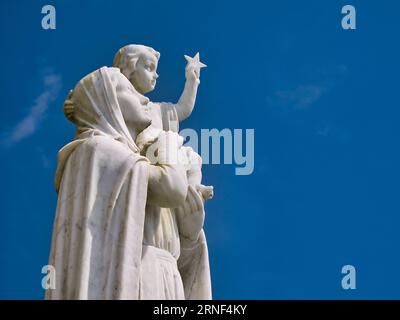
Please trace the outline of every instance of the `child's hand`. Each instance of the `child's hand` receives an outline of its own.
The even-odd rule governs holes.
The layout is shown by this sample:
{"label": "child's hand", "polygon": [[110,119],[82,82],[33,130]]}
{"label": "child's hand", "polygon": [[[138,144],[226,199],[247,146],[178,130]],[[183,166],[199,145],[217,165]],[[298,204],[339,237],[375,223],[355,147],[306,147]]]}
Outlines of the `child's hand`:
{"label": "child's hand", "polygon": [[187,81],[193,82],[199,84],[200,82],[199,75],[196,69],[194,67],[189,64],[188,64],[185,69],[185,76]]}
{"label": "child's hand", "polygon": [[188,62],[186,66],[185,73],[187,81],[192,81],[198,84],[199,83],[200,83],[199,77],[200,79],[200,69],[207,66],[204,63],[200,62],[200,57],[198,52],[194,57],[190,57],[186,55],[184,55],[184,56],[187,61]]}
{"label": "child's hand", "polygon": [[196,190],[201,194],[204,200],[205,201],[213,198],[214,195],[213,186],[198,185],[197,187],[196,185]]}

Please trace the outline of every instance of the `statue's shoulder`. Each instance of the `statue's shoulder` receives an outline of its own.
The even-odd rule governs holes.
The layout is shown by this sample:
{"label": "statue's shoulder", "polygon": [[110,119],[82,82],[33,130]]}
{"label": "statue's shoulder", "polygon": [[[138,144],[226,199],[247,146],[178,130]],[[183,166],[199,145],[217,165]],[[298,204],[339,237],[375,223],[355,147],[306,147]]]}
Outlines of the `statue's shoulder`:
{"label": "statue's shoulder", "polygon": [[102,67],[105,71],[106,69],[108,73],[112,75],[114,75],[118,77],[125,77],[121,72],[119,68],[114,67],[110,67],[104,66],[105,67]]}
{"label": "statue's shoulder", "polygon": [[129,84],[129,81],[122,73],[119,68],[103,66],[103,67],[99,68],[103,71],[102,72],[106,73],[110,76],[112,80],[117,81],[124,81],[122,82],[128,81]]}
{"label": "statue's shoulder", "polygon": [[104,135],[94,135],[84,141],[81,146],[81,151],[87,153],[94,154],[107,157],[112,156],[116,159],[117,158],[126,158],[135,154],[127,147],[127,146],[111,137]]}

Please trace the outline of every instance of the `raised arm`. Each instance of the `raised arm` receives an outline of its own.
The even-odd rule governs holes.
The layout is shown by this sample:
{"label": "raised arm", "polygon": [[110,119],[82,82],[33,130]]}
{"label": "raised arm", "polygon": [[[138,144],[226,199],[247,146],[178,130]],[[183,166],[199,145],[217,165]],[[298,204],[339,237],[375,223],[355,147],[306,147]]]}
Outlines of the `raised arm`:
{"label": "raised arm", "polygon": [[199,61],[199,52],[192,58],[185,55],[185,58],[188,62],[185,71],[186,81],[184,89],[182,94],[178,102],[175,106],[178,117],[179,122],[188,118],[191,114],[193,110],[196,98],[198,86],[200,82],[200,69],[207,66]]}
{"label": "raised arm", "polygon": [[178,117],[179,122],[183,121],[190,116],[194,108],[198,88],[200,81],[193,72],[195,71],[191,69],[192,75],[187,75],[184,89],[179,100],[175,106]]}

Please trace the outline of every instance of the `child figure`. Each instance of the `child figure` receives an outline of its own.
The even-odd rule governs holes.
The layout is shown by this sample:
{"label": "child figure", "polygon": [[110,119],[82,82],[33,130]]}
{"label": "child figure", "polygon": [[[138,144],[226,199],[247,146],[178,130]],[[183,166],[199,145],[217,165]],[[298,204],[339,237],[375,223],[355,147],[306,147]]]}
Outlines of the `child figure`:
{"label": "child figure", "polygon": [[[120,69],[121,73],[130,81],[137,93],[139,99],[143,105],[147,105],[148,111],[152,120],[152,124],[137,137],[136,143],[141,150],[142,155],[146,152],[148,147],[156,141],[158,136],[161,131],[170,131],[179,132],[179,123],[189,117],[193,110],[197,93],[201,68],[207,66],[199,61],[199,52],[192,58],[184,55],[188,63],[185,70],[186,82],[182,95],[177,103],[151,102],[144,94],[153,90],[155,87],[158,76],[157,71],[158,61],[160,57],[160,53],[149,47],[142,45],[127,45],[119,50],[116,54],[114,59],[113,66]],[[186,165],[188,181],[202,196],[204,200],[210,199],[213,195],[213,186],[205,186],[201,184],[201,157],[189,147],[181,147],[179,157],[184,159]]]}

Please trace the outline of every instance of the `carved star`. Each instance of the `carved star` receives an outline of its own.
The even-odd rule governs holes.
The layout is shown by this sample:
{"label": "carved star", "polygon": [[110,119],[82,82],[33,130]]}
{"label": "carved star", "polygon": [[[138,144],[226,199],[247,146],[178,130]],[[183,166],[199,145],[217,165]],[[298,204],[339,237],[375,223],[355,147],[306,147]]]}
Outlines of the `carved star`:
{"label": "carved star", "polygon": [[199,52],[197,52],[195,56],[193,58],[186,55],[184,55],[184,56],[188,63],[187,67],[193,68],[198,75],[200,74],[200,69],[207,66],[201,62],[200,63],[200,59]]}

